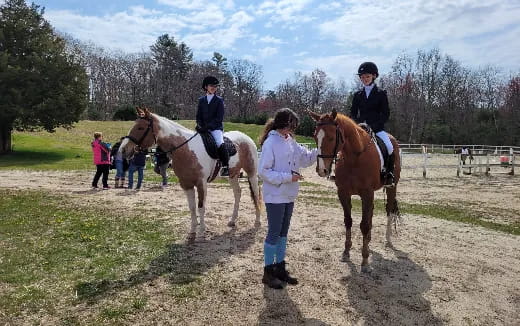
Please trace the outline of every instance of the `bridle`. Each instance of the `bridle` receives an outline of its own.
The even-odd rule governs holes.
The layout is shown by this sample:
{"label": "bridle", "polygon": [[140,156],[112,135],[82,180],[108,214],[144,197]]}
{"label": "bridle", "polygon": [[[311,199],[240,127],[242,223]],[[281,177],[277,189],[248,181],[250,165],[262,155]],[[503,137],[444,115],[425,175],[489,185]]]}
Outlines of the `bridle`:
{"label": "bridle", "polygon": [[[327,122],[318,122],[316,126],[317,127],[327,125],[334,125],[336,129],[336,139],[334,149],[332,154],[328,155],[319,154],[317,157],[319,158],[326,159],[330,158],[332,159],[329,165],[329,168],[327,174],[327,178],[329,178],[332,171],[332,165],[336,163],[337,159],[337,155],[339,150],[340,144],[344,142],[343,139],[342,135],[339,129],[337,122],[331,121]],[[319,159],[317,162],[317,167],[319,170]]]}
{"label": "bridle", "polygon": [[[141,119],[148,120],[148,124],[147,128],[141,137],[137,140],[133,137],[128,135],[124,137],[129,139],[136,144],[134,151],[136,152],[138,151],[142,151],[142,149],[141,144],[148,134],[151,131],[154,138],[154,144],[157,143],[157,138],[154,132],[153,123],[153,119],[149,118],[142,117],[138,119]],[[186,140],[178,146],[174,146],[171,150],[165,152],[167,153],[171,153],[180,148],[187,143],[197,135],[198,135],[198,131],[195,134]],[[153,152],[149,152],[147,153],[151,153]]]}

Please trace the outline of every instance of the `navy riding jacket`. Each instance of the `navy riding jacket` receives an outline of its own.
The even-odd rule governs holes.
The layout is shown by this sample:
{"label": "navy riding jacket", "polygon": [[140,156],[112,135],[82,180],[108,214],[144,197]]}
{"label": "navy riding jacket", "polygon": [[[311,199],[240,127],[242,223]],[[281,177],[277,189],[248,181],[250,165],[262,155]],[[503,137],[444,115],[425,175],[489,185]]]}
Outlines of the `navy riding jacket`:
{"label": "navy riding jacket", "polygon": [[198,107],[196,116],[197,126],[203,129],[210,130],[223,130],[223,122],[225,109],[224,106],[224,102],[222,98],[216,95],[214,95],[209,104],[205,95],[200,97],[198,101]]}
{"label": "navy riding jacket", "polygon": [[389,107],[387,95],[385,90],[379,89],[375,84],[368,98],[366,96],[364,88],[363,88],[355,93],[353,99],[350,115],[351,118],[358,123],[366,122],[375,133],[384,130],[384,124],[389,120]]}

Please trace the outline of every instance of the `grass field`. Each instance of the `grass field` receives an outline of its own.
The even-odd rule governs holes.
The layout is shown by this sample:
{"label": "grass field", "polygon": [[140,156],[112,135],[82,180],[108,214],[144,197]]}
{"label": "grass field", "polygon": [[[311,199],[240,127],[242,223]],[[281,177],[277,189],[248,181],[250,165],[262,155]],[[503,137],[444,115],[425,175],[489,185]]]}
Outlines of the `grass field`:
{"label": "grass field", "polygon": [[[133,121],[80,121],[70,130],[59,128],[52,134],[44,131],[34,132],[13,132],[13,152],[6,155],[0,156],[0,169],[60,170],[87,170],[93,168],[90,145],[95,131],[103,132],[105,142],[116,143],[120,137],[127,135],[129,130],[133,124]],[[225,130],[237,130],[243,132],[249,136],[256,142],[264,126],[236,123],[225,123]],[[192,129],[196,126],[194,120],[182,120],[178,123]],[[314,143],[313,139],[309,137],[297,136],[297,141],[305,143]]]}

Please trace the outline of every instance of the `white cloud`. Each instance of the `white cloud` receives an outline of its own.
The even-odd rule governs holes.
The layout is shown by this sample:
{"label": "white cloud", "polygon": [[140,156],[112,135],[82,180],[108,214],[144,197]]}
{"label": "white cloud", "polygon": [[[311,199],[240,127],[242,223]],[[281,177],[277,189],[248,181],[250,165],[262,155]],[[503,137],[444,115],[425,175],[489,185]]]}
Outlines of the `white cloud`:
{"label": "white cloud", "polygon": [[[309,4],[313,2],[313,0],[292,0],[272,1],[268,0],[263,2],[258,6],[254,8],[249,8],[258,16],[265,16],[269,17],[265,25],[268,28],[282,25],[281,26],[285,28],[295,29],[299,25],[313,20],[315,18],[309,14],[310,10],[305,10]],[[301,13],[305,11],[305,14]]]}
{"label": "white cloud", "polygon": [[280,39],[276,38],[269,35],[262,37],[259,39],[260,41],[265,43],[280,44],[285,43]]}
{"label": "white cloud", "polygon": [[128,12],[120,12],[113,15],[100,17],[96,16],[82,16],[73,12],[64,10],[51,10],[46,12],[45,16],[58,31],[63,31],[83,41],[90,41],[101,46],[113,49],[120,49],[129,52],[137,52],[147,48],[154,43],[157,38],[160,34],[167,33],[171,35],[176,35],[179,31],[187,26],[180,17],[173,15],[159,14],[153,11],[144,11],[138,7],[134,7]]}
{"label": "white cloud", "polygon": [[260,56],[266,58],[264,57],[269,57],[274,55],[278,53],[279,49],[274,47],[266,47],[259,50],[259,54]]}
{"label": "white cloud", "polygon": [[181,9],[192,10],[206,8],[222,8],[228,10],[233,10],[235,6],[233,0],[212,0],[211,2],[204,0],[158,0],[159,3]]}
{"label": "white cloud", "polygon": [[244,11],[235,12],[227,17],[220,9],[196,11],[188,13],[184,15],[164,13],[157,10],[150,10],[140,6],[110,15],[100,16],[83,16],[67,10],[52,10],[45,13],[46,17],[58,31],[63,31],[83,41],[90,41],[108,49],[118,49],[128,52],[138,52],[146,49],[155,42],[158,36],[166,33],[185,43],[194,50],[201,50],[230,49],[238,39],[249,36],[246,27],[255,19]]}
{"label": "white cloud", "polygon": [[468,37],[477,37],[495,31],[500,31],[511,25],[518,25],[518,18],[520,14],[520,7],[514,4],[515,0],[463,1],[441,0],[420,1],[410,0],[391,0],[383,2],[351,2],[339,17],[322,23],[319,27],[323,35],[333,38],[345,46],[359,45],[370,48],[394,49],[405,49],[422,47],[438,42],[443,43],[454,39],[464,43]]}

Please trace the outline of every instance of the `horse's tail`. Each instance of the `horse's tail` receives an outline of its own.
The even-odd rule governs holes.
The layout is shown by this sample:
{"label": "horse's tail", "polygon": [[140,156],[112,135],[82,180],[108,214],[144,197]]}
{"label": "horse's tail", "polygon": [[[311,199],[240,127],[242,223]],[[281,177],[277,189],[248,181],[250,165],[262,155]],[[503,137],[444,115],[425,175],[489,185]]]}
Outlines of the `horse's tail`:
{"label": "horse's tail", "polygon": [[262,202],[263,202],[262,194],[258,181],[256,183],[256,191],[258,195],[256,195],[252,184],[250,178],[248,178],[249,187],[251,196],[256,210],[262,212],[263,208]]}

